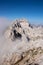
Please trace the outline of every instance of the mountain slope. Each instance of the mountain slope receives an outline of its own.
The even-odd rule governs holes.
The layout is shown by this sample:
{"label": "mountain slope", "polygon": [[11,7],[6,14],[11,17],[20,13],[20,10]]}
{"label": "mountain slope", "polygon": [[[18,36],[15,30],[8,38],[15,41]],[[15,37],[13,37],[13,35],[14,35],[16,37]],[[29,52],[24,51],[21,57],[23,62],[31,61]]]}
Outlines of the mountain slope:
{"label": "mountain slope", "polygon": [[20,19],[16,20],[7,27],[3,35],[0,39],[0,65],[43,65],[43,27],[39,27],[41,26],[37,27],[33,26],[29,23],[28,22],[27,20],[23,19]]}

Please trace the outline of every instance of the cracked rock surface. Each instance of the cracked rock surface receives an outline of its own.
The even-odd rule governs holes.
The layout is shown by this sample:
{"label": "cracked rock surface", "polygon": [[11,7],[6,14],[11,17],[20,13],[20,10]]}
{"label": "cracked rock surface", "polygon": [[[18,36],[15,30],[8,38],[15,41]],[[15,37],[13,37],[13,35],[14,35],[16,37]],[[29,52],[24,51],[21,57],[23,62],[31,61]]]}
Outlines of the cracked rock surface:
{"label": "cracked rock surface", "polygon": [[0,38],[0,65],[43,65],[43,27],[41,26],[37,27],[30,24],[30,22],[29,24],[27,20],[23,19],[18,19],[16,20],[9,25],[6,29],[4,33]]}

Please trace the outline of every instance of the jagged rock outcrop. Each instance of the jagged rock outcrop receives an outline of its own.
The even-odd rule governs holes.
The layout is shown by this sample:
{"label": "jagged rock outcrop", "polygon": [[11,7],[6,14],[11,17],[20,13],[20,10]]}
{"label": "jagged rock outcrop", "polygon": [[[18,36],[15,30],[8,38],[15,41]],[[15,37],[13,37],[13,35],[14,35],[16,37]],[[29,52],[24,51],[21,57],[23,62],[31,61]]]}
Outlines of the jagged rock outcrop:
{"label": "jagged rock outcrop", "polygon": [[[5,64],[5,65],[42,65],[40,63],[43,62],[43,59],[42,59],[42,62],[40,56],[43,56],[43,49],[41,47],[30,49],[28,51],[22,52],[22,54],[19,54],[19,53],[13,53],[11,59],[6,61],[6,58],[3,64]],[[43,57],[42,57],[43,58]],[[39,61],[40,60],[40,61]],[[39,62],[38,61],[39,61]],[[41,61],[41,62],[40,61]],[[39,62],[40,62],[40,63]]]}
{"label": "jagged rock outcrop", "polygon": [[[5,35],[6,37],[8,37],[8,38],[10,37],[12,40],[19,39],[23,37],[23,34],[26,35],[25,31],[26,31],[26,28],[28,29],[29,27],[32,28],[32,26],[29,24],[27,23],[27,21],[23,19],[17,20],[13,24],[12,23],[10,27],[8,27],[8,30],[4,33],[7,34]],[[28,40],[30,39],[27,37]],[[7,35],[7,36],[6,35]]]}
{"label": "jagged rock outcrop", "polygon": [[[0,54],[0,62],[1,60],[0,65],[43,65],[43,28],[42,27],[38,27],[38,28],[34,26],[33,27],[30,23],[29,24],[27,20],[23,19],[20,19],[16,20],[12,23],[11,24],[5,31],[5,32],[2,39],[3,41],[3,43],[2,41],[0,45],[4,44],[3,45],[3,46],[0,47],[1,52],[0,50],[1,53]],[[4,37],[4,41],[3,39]]]}

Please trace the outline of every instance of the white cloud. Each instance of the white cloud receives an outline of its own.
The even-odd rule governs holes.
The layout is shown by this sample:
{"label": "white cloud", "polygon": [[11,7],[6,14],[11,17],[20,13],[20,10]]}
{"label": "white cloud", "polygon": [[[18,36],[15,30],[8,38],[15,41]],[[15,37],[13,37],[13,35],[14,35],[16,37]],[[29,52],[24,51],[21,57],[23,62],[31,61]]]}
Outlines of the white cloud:
{"label": "white cloud", "polygon": [[7,27],[5,26],[9,26],[8,25],[10,22],[11,21],[6,18],[2,17],[0,17],[0,33]]}

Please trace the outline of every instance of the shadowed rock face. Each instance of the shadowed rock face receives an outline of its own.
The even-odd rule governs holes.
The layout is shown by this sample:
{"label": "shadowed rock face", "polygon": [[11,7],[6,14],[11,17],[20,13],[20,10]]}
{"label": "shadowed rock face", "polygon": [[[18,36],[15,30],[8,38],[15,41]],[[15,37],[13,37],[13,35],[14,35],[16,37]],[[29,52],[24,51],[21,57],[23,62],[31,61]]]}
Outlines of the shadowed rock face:
{"label": "shadowed rock face", "polygon": [[28,41],[31,39],[29,37],[25,37],[27,38],[27,42]]}
{"label": "shadowed rock face", "polygon": [[21,38],[23,36],[15,30],[13,31],[15,38]]}
{"label": "shadowed rock face", "polygon": [[40,65],[36,63],[32,64],[32,63],[28,65]]}
{"label": "shadowed rock face", "polygon": [[29,27],[33,28],[34,27],[30,24],[29,23]]}
{"label": "shadowed rock face", "polygon": [[[28,21],[23,19],[20,19],[16,20],[6,29],[4,34],[0,40],[0,65],[43,65],[43,28],[42,27],[38,27],[38,28],[35,26],[33,26],[27,22]],[[1,40],[2,40],[2,41],[1,42]]]}
{"label": "shadowed rock face", "polygon": [[11,33],[11,35],[12,39],[10,40],[14,41],[16,39],[21,39],[22,38],[22,34],[21,34],[15,30],[14,29]]}
{"label": "shadowed rock face", "polygon": [[20,22],[19,24],[17,21],[17,26],[21,28]]}

